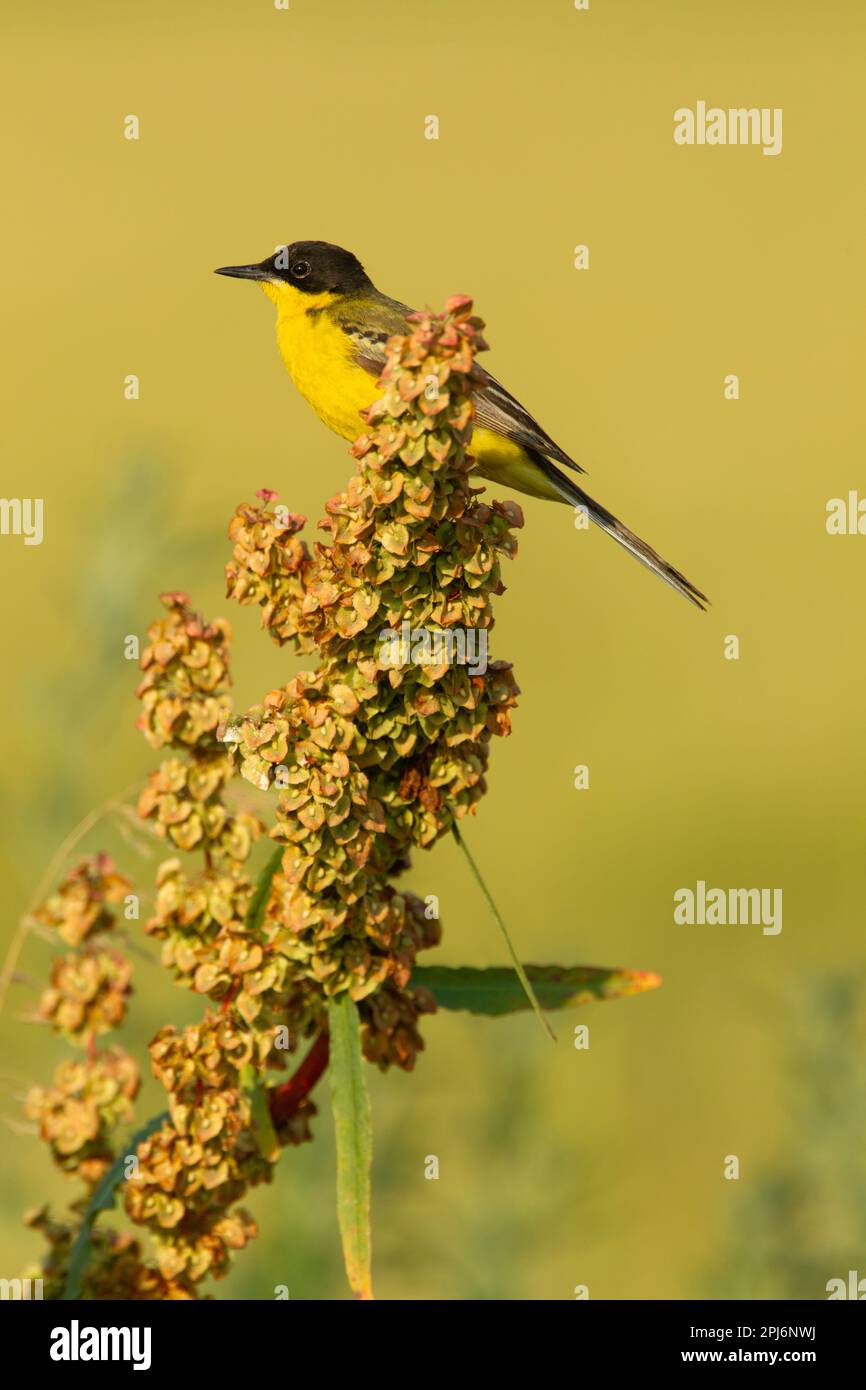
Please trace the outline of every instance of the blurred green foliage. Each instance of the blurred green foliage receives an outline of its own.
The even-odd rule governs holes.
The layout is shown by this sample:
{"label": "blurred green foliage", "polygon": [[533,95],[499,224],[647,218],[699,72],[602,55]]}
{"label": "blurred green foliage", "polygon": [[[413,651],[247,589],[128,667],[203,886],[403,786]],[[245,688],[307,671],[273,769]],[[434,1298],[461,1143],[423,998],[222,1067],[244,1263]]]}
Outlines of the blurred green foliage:
{"label": "blurred green foliage", "polygon": [[787,1116],[784,1134],[771,1158],[734,1185],[740,1190],[732,1194],[731,1230],[706,1275],[706,1296],[747,1299],[785,1298],[798,1300],[827,1298],[827,1281],[840,1277],[847,1284],[850,1269],[866,1275],[866,985],[861,974],[821,974],[790,1003],[786,1026],[786,1056],[783,1082]]}

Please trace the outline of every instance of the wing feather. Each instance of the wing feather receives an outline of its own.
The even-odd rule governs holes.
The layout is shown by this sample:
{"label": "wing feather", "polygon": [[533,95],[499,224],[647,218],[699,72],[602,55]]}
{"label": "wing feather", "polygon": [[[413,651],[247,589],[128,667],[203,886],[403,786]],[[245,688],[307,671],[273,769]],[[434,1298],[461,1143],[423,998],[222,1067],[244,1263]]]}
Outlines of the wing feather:
{"label": "wing feather", "polygon": [[[355,363],[372,376],[379,377],[385,364],[385,344],[390,336],[408,331],[408,315],[413,312],[408,306],[382,296],[346,299],[336,310],[337,321],[353,345]],[[529,450],[533,450],[580,473],[585,471],[560,448],[516,398],[487,372],[485,384],[473,394],[476,424],[506,438]]]}
{"label": "wing feather", "polygon": [[408,307],[381,294],[345,298],[332,312],[340,327],[352,343],[356,364],[375,378],[379,376],[385,364],[385,345],[391,336],[409,331],[408,316],[413,311]]}
{"label": "wing feather", "polygon": [[534,450],[567,466],[580,473],[586,471],[563,451],[513,395],[488,373],[486,385],[474,394],[475,415],[476,423],[528,449]]}

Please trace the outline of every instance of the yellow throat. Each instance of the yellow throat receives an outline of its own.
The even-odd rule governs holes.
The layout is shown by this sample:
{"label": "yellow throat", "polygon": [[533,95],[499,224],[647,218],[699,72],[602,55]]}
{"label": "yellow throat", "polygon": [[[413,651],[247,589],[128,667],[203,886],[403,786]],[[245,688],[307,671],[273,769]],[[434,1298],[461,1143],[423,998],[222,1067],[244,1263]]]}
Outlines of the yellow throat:
{"label": "yellow throat", "polygon": [[260,286],[277,307],[277,342],[282,359],[296,387],[326,425],[342,437],[352,441],[363,431],[364,425],[359,412],[369,406],[378,395],[375,379],[354,362],[352,342],[326,311],[339,297],[327,291],[315,296],[302,293],[289,284],[264,281]]}

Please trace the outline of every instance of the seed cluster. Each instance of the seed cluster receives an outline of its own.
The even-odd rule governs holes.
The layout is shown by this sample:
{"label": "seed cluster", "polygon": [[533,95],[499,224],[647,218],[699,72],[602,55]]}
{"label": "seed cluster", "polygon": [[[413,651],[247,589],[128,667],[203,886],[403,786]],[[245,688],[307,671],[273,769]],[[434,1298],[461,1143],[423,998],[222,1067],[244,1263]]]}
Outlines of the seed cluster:
{"label": "seed cluster", "polygon": [[[255,1222],[239,1204],[250,1187],[270,1180],[281,1147],[308,1141],[315,1107],[298,1079],[310,1059],[283,1088],[272,1083],[302,1039],[312,1038],[324,1066],[328,1000],[347,991],[359,1006],[364,1054],[376,1066],[411,1068],[423,1044],[418,1020],[435,1008],[431,994],[411,984],[416,956],[441,938],[436,906],[395,885],[414,847],[429,847],[474,809],[484,792],[491,737],[507,734],[518,690],[507,662],[470,670],[439,655],[424,665],[394,662],[390,636],[405,626],[441,634],[493,628],[491,598],[502,591],[500,560],[514,555],[522,515],[515,503],[483,503],[471,485],[471,393],[485,379],[473,358],[485,345],[469,299],[457,296],[442,315],[417,315],[407,336],[389,340],[381,398],[366,414],[367,429],[352,448],[358,467],[346,491],[329,501],[322,527],[329,539],[311,551],[298,534],[305,523],[264,490],[231,519],[227,593],[242,605],[256,605],[269,636],[316,661],[239,718],[231,712],[228,622],[205,622],[182,593],[163,594],[164,616],[152,625],[142,660],[140,728],[151,746],[166,755],[139,798],[139,812],[171,849],[158,871],[154,909],[145,927],[177,982],[209,1000],[208,1010],[195,1026],[161,1028],[149,1046],[153,1073],[166,1090],[168,1119],[137,1147],[123,1190],[126,1213],[154,1239],[156,1265],[145,1263],[137,1240],[97,1228],[82,1296],[196,1298],[201,1279],[225,1274],[231,1254],[255,1234]],[[130,888],[102,856],[74,871],[39,916],[75,950],[56,965],[41,1010],[56,1029],[87,1048],[87,1060],[60,1068],[54,1090],[32,1092],[29,1107],[60,1166],[94,1184],[113,1160],[110,1131],[129,1118],[139,1079],[133,1063],[117,1048],[96,1054],[95,1038],[123,1020],[130,968],[108,941],[116,904]],[[279,855],[255,891],[246,863],[265,826],[228,797],[238,775],[275,796],[271,837]],[[45,1273],[58,1297],[76,1229],[40,1211],[29,1218],[52,1246]],[[191,870],[179,855],[202,856]]]}
{"label": "seed cluster", "polygon": [[226,735],[247,780],[278,791],[277,823],[271,834],[286,846],[267,914],[281,929],[278,941],[297,976],[331,997],[346,989],[360,1005],[365,1054],[380,1065],[412,1066],[421,1041],[416,1022],[433,1000],[409,984],[416,953],[439,941],[439,924],[420,900],[391,882],[408,864],[411,847],[431,845],[474,808],[484,791],[490,737],[507,734],[517,691],[509,664],[494,661],[483,675],[449,663],[393,666],[382,639],[408,622],[412,629],[492,628],[491,596],[502,592],[500,558],[514,555],[522,514],[516,503],[480,502],[470,483],[471,392],[485,379],[473,357],[485,345],[469,299],[456,297],[441,316],[418,315],[408,336],[389,340],[382,396],[367,413],[368,430],[352,446],[358,469],[347,490],[330,501],[322,527],[330,539],[310,552],[297,536],[304,519],[274,505],[275,493],[260,492],[258,505],[240,506],[229,528],[235,551],[227,570],[228,593],[242,604],[260,605],[263,625],[274,640],[319,655],[317,670],[300,674],[230,725]]}
{"label": "seed cluster", "polygon": [[87,1061],[72,1059],[59,1064],[53,1088],[33,1087],[25,1103],[28,1116],[38,1122],[41,1136],[49,1145],[54,1159],[64,1171],[78,1174],[89,1187],[97,1183],[112,1160],[111,1131],[130,1116],[140,1080],[134,1060],[117,1047],[97,1053],[94,1039],[122,1023],[130,990],[131,967],[111,940],[116,926],[112,906],[122,901],[132,888],[104,854],[76,866],[55,894],[34,913],[36,921],[74,948],[53,962],[50,987],[42,996],[38,1012],[56,1032],[87,1051]]}
{"label": "seed cluster", "polygon": [[[130,1219],[152,1231],[161,1275],[192,1290],[204,1276],[225,1274],[231,1250],[241,1248],[257,1229],[250,1215],[236,1204],[250,1187],[270,1179],[279,1149],[275,1144],[264,1154],[254,1118],[255,1093],[269,1068],[283,1069],[286,1055],[310,1027],[285,957],[276,949],[274,928],[261,915],[250,921],[253,885],[244,868],[252,847],[264,828],[256,816],[231,810],[224,797],[236,769],[219,733],[231,714],[229,658],[230,627],[224,620],[209,624],[191,610],[186,594],[163,594],[167,616],[152,626],[141,663],[145,674],[138,691],[144,707],[139,726],[152,746],[171,752],[151,778],[139,801],[139,811],[174,848],[203,853],[204,864],[190,875],[177,857],[164,861],[158,870],[155,909],[144,930],[162,943],[162,960],[176,980],[220,1007],[191,1028],[162,1028],[149,1047],[154,1074],[167,1091],[169,1119],[137,1148],[137,1179],[125,1185],[125,1206]],[[314,1106],[307,1101],[278,1136],[282,1144],[304,1142]]]}
{"label": "seed cluster", "polygon": [[[96,1038],[124,1021],[131,974],[129,964],[114,943],[116,919],[112,909],[131,893],[131,884],[117,873],[109,856],[100,854],[76,866],[57,890],[34,914],[36,921],[74,949],[54,962],[50,987],[42,997],[40,1012],[57,1033],[84,1049],[84,1056],[67,1059],[56,1068],[53,1086],[31,1088],[24,1106],[61,1171],[82,1181],[85,1192],[71,1209],[77,1220],[57,1222],[47,1206],[27,1213],[25,1223],[42,1234],[50,1247],[41,1267],[30,1274],[43,1279],[45,1298],[62,1298],[74,1241],[86,1203],[116,1157],[116,1131],[131,1120],[140,1083],[138,1067],[132,1057],[116,1045],[97,1051]],[[185,1292],[144,1261],[137,1241],[104,1229],[96,1232],[81,1295],[90,1298],[169,1298],[185,1296]]]}

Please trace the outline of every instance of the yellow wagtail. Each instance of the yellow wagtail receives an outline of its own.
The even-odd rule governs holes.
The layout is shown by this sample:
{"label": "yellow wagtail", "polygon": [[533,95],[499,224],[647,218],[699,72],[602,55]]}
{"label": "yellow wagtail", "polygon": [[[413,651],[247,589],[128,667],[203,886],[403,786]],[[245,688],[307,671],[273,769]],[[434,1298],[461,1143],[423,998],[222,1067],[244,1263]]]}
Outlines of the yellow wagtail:
{"label": "yellow wagtail", "polygon": [[[377,398],[376,382],[385,363],[385,343],[390,336],[409,332],[407,317],[413,310],[377,290],[354,254],[323,241],[298,241],[257,264],[221,267],[216,274],[258,281],[277,308],[277,339],[282,358],[295,384],[325,424],[346,439],[353,440],[363,429],[358,414]],[[471,447],[479,473],[488,479],[533,496],[556,500],[584,509],[593,522],[700,609],[706,598],[693,584],[557,467],[556,462],[578,473],[585,471],[551,439],[527,410],[489,373],[486,384],[474,394],[475,424]]]}

